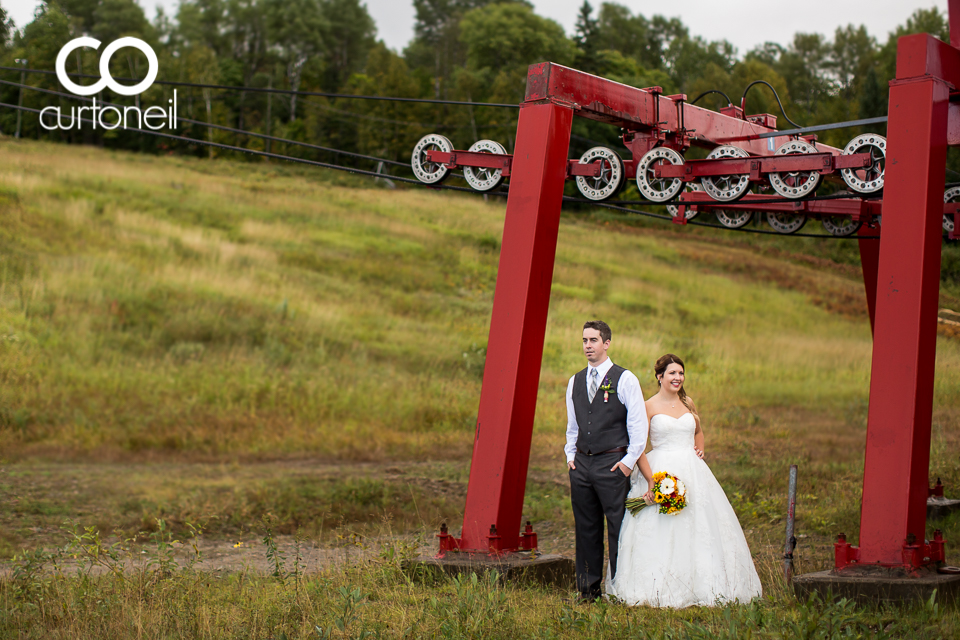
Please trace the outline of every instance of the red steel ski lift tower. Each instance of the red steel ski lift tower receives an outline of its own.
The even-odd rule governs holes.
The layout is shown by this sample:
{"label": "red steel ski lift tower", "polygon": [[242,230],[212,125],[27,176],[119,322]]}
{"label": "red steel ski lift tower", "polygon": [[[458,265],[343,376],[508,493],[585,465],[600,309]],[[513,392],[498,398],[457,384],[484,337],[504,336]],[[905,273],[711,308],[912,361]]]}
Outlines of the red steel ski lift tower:
{"label": "red steel ski lift tower", "polygon": [[[838,540],[834,576],[869,566],[915,575],[944,561],[944,543],[937,531],[931,541],[925,540],[942,230],[960,231],[959,194],[944,193],[947,146],[960,144],[960,0],[949,0],[950,45],[923,33],[899,40],[896,77],[890,84],[888,139],[870,134],[855,137],[843,151],[816,144],[814,136],[780,134],[772,115],[745,116],[742,107],[729,106],[717,112],[690,105],[683,95],[663,96],[659,88],[637,89],[548,62],[530,66],[512,157],[496,142],[482,141],[467,151],[456,151],[443,136],[428,135],[416,146],[411,163],[423,182],[440,182],[452,168],[462,167],[470,185],[486,191],[511,178],[461,538],[440,531],[441,555],[451,551],[499,554],[538,546],[530,525],[520,534],[523,503],[565,179],[575,179],[585,197],[598,201],[617,194],[626,179],[636,179],[640,192],[654,203],[672,201],[674,221],[683,225],[697,210],[714,209],[725,226],[736,227],[744,212],[765,211],[776,230],[789,234],[813,216],[837,236],[858,232],[863,276],[874,338],[859,547]],[[633,159],[624,161],[608,149],[594,148],[577,161],[568,159],[571,125],[575,115],[619,126]],[[853,193],[847,200],[798,200],[812,194],[822,179],[843,180]],[[767,196],[746,192],[759,184],[771,187],[786,200],[772,205]],[[682,155],[691,145],[712,149],[706,160],[684,160]]]}

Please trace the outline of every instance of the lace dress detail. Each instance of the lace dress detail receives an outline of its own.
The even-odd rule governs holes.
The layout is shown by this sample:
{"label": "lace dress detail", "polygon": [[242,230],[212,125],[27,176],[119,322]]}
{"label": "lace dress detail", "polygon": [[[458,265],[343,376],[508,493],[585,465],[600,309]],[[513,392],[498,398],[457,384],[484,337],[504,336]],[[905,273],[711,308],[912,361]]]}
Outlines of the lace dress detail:
{"label": "lace dress detail", "polygon": [[[621,530],[616,580],[607,580],[607,592],[631,605],[647,605],[676,608],[692,606],[710,606],[733,601],[747,602],[761,595],[761,585],[743,532],[735,513],[720,486],[707,465],[694,451],[695,418],[690,412],[677,419],[663,414],[654,415],[650,425],[651,450],[647,455],[653,472],[666,471],[678,477],[687,487],[687,506],[677,515],[663,515],[654,507],[645,508],[635,517],[626,512]],[[647,490],[646,482],[635,468],[629,498],[642,496]]]}

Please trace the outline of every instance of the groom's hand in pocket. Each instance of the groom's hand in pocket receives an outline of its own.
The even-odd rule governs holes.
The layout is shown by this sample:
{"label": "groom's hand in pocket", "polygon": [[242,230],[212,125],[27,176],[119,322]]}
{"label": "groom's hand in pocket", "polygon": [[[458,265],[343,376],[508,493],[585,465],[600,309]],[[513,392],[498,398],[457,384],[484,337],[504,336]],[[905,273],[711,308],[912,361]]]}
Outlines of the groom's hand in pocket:
{"label": "groom's hand in pocket", "polygon": [[623,474],[628,477],[631,475],[631,469],[629,468],[621,462],[620,461],[610,469],[611,472],[619,470]]}

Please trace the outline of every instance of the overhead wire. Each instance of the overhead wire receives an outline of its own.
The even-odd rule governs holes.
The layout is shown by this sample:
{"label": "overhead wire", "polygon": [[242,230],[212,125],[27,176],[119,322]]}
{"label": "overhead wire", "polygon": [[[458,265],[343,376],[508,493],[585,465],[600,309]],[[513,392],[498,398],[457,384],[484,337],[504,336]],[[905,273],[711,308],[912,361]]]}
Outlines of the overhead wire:
{"label": "overhead wire", "polygon": [[[487,107],[519,109],[520,105],[516,104],[447,100],[423,98],[413,98],[393,96],[383,96],[304,91],[264,87],[253,87],[222,85],[165,80],[155,80],[153,84],[172,86],[224,90],[242,92],[267,93],[345,99],[373,100],[418,103]],[[0,66],[0,70],[7,70],[20,72],[53,75],[57,72],[40,69],[29,69],[18,67]],[[96,78],[100,76],[72,72],[66,75],[83,78]],[[132,78],[113,78],[117,80],[139,82],[139,80]]]}
{"label": "overhead wire", "polygon": [[[435,190],[451,190],[481,195],[507,196],[508,190],[493,191],[482,194],[471,188],[440,184],[431,186],[413,178],[408,178],[313,160],[208,141],[135,127],[126,127],[126,130],[175,140],[186,143],[242,153],[358,174],[380,179],[386,178]],[[579,198],[564,196],[562,201],[579,203],[672,222],[673,217],[616,205]],[[745,228],[731,229],[726,227],[688,220],[686,224],[723,230],[770,235],[785,235],[772,231]],[[837,236],[821,234],[806,234],[796,233],[792,236],[840,240],[861,238],[874,239],[880,236]],[[0,102],[0,106],[40,114],[40,109],[9,104]],[[78,117],[81,122],[94,123],[90,119]]]}
{"label": "overhead wire", "polygon": [[[135,127],[126,127],[125,130],[171,139],[187,143],[233,151],[276,159],[300,163],[378,178],[387,178],[391,180],[423,185],[420,181],[415,179],[383,174],[378,172],[349,167],[303,158],[241,147],[210,141],[203,140]],[[28,107],[18,106],[0,102],[0,106],[39,114],[41,110]],[[455,187],[450,186],[445,188],[468,191],[473,191],[472,189]],[[77,117],[80,122],[93,123],[90,119]]]}
{"label": "overhead wire", "polygon": [[688,104],[692,105],[696,104],[699,100],[708,95],[713,94],[718,94],[724,97],[729,105],[733,104],[732,103],[731,99],[723,92],[719,90],[709,90],[702,93],[693,100],[688,103]]}
{"label": "overhead wire", "polygon": [[758,84],[766,85],[773,92],[782,114],[787,121],[795,127],[800,128],[804,128],[800,125],[791,120],[786,114],[783,106],[776,89],[768,82],[764,80],[757,80],[750,83],[744,90],[741,100],[741,109],[743,109],[748,91],[754,86]]}
{"label": "overhead wire", "polygon": [[759,134],[755,137],[759,139],[789,135],[798,135],[822,131],[886,123],[888,119],[886,116],[878,117],[818,125],[785,130],[780,130]]}
{"label": "overhead wire", "polygon": [[[245,130],[229,127],[178,116],[177,121],[183,122],[258,138],[266,140],[334,153],[408,168],[410,164],[382,158],[318,145],[310,143],[267,135]],[[74,99],[85,102],[93,102],[92,98],[59,92],[53,90],[16,83],[0,79],[0,84],[30,89],[41,93]],[[100,101],[103,106],[124,107],[131,106],[105,101]],[[71,118],[71,128],[73,123]]]}
{"label": "overhead wire", "polygon": [[[275,137],[248,131],[181,117],[177,116],[177,120],[206,127],[262,138],[281,143],[316,149],[360,158],[410,169],[409,164],[383,158],[356,153],[288,139]],[[92,98],[85,97],[17,83],[0,79],[0,83],[33,90],[43,93],[92,103]],[[420,181],[384,173],[379,170],[372,175],[422,185]],[[255,154],[255,150],[227,145],[230,149]],[[442,188],[474,192],[470,188],[447,185]],[[179,139],[186,140],[202,144],[213,144],[180,135]],[[101,106],[126,107],[131,105],[120,105],[116,103],[101,101]],[[146,133],[158,133],[136,128],[126,127],[127,130],[133,130]],[[339,167],[344,170],[349,169],[340,165],[330,165],[330,168]],[[462,178],[462,174],[456,173],[450,175]],[[83,123],[93,121],[80,118]],[[43,110],[31,110],[39,113]],[[71,115],[71,128],[73,122]]]}
{"label": "overhead wire", "polygon": [[[132,127],[124,127],[128,130],[178,140],[187,143],[296,162],[378,178],[384,178],[434,189],[446,189],[474,193],[478,193],[471,188],[448,185],[427,185],[418,180],[350,167],[219,143]],[[405,163],[293,140],[286,139],[186,118],[177,117],[179,121],[273,141],[394,165],[408,167]],[[672,221],[672,217],[629,208],[624,205],[648,205],[648,201],[622,201],[617,205],[564,195],[563,201],[591,205],[653,218]],[[29,89],[62,97],[92,101],[91,99],[24,84],[1,80],[2,84]],[[774,231],[742,228],[736,229],[689,220],[686,224],[733,231],[774,235],[784,235]],[[835,194],[802,199],[808,201],[849,198],[850,194]],[[751,200],[749,204],[780,203],[791,203],[797,201],[782,199]],[[790,236],[843,239],[845,236],[794,233]],[[0,106],[40,113],[40,110],[0,103]],[[488,192],[484,195],[505,196],[507,190]],[[105,102],[101,104],[112,106],[125,106]],[[88,119],[77,118],[83,122],[94,122]],[[871,238],[880,236],[848,236]],[[769,85],[764,81],[758,81],[751,84],[763,83]],[[679,201],[678,197],[669,202]]]}
{"label": "overhead wire", "polygon": [[402,162],[338,149],[295,140],[287,139],[230,127],[177,116],[178,121],[225,131],[280,143],[303,147],[346,156],[369,160],[375,162],[387,164],[409,168],[409,163]]}
{"label": "overhead wire", "polygon": [[422,128],[434,130],[449,129],[468,129],[475,128],[479,129],[492,128],[501,128],[513,125],[503,124],[485,124],[481,125],[461,124],[431,124],[409,121],[405,121],[358,113],[353,111],[343,110],[316,102],[304,99],[301,103],[312,108],[334,113],[344,117],[339,119],[361,119],[405,126],[417,126]]}

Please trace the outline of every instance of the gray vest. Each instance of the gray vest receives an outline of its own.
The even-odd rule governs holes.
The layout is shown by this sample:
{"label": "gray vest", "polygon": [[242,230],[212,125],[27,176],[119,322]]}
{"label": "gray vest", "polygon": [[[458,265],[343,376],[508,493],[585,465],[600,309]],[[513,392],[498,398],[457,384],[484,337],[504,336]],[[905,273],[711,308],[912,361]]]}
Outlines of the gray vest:
{"label": "gray vest", "polygon": [[599,389],[604,383],[603,379],[598,381],[598,390],[592,403],[589,400],[586,381],[587,373],[586,368],[575,375],[572,397],[575,415],[579,429],[576,446],[580,451],[593,455],[616,448],[629,446],[629,438],[626,424],[627,416],[627,409],[613,391],[618,389],[619,380],[625,369],[614,364],[604,377],[611,385],[608,401],[604,403],[604,392]]}

